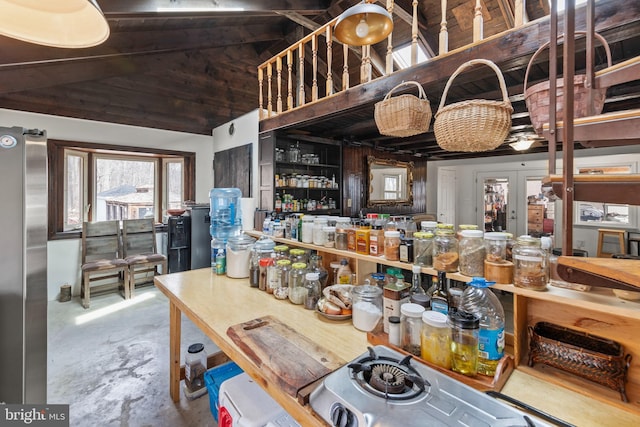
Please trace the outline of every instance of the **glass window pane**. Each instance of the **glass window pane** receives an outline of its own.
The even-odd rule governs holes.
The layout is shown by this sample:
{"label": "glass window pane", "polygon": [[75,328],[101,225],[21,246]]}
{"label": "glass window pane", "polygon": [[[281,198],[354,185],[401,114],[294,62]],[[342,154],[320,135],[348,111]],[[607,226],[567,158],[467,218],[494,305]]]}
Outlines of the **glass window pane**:
{"label": "glass window pane", "polygon": [[64,225],[63,229],[67,231],[81,228],[84,217],[84,200],[83,157],[78,155],[68,154],[65,157],[65,167],[66,171],[65,176],[64,201]]}
{"label": "glass window pane", "polygon": [[109,158],[96,158],[95,178],[96,198],[93,216],[94,221],[133,219],[138,219],[148,217],[154,218],[155,190],[155,161],[151,160],[147,161]]}
{"label": "glass window pane", "polygon": [[180,209],[184,200],[183,189],[183,167],[182,162],[168,162],[166,171],[167,189],[167,209]]}

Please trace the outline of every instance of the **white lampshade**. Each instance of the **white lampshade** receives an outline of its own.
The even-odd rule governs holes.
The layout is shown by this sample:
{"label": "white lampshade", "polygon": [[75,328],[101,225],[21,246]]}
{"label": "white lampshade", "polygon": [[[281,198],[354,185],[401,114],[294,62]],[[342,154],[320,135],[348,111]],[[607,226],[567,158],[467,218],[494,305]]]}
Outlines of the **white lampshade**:
{"label": "white lampshade", "polygon": [[111,32],[106,20],[95,0],[0,0],[0,34],[9,37],[32,43],[53,47],[70,48],[83,48],[95,46],[105,41]]}
{"label": "white lampshade", "polygon": [[334,35],[342,43],[354,46],[359,46],[375,44],[383,40],[390,34],[393,29],[393,19],[387,10],[377,5],[363,2],[352,7],[343,12],[339,17],[334,28]]}

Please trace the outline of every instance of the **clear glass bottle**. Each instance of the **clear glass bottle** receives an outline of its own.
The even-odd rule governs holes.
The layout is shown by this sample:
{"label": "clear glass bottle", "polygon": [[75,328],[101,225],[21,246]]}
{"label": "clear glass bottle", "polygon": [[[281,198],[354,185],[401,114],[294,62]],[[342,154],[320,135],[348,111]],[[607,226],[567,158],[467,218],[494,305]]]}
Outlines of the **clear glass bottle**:
{"label": "clear glass bottle", "polygon": [[306,264],[302,263],[294,263],[290,272],[289,279],[289,292],[288,297],[291,302],[295,304],[303,304],[305,300],[307,291],[304,287],[304,283],[306,271]]}
{"label": "clear glass bottle", "polygon": [[474,314],[460,310],[449,313],[449,323],[451,327],[451,370],[467,376],[475,376],[477,373],[478,349],[479,327],[479,318]]}
{"label": "clear glass bottle", "polygon": [[204,377],[207,370],[207,355],[204,349],[204,344],[200,343],[196,343],[190,345],[185,356],[185,384],[190,391],[193,392],[198,390],[205,386]]}
{"label": "clear glass bottle", "polygon": [[425,294],[425,291],[422,286],[422,273],[420,265],[412,265],[412,286],[410,290],[411,295],[418,294]]}
{"label": "clear glass bottle", "polygon": [[421,343],[422,321],[422,315],[426,309],[423,306],[412,303],[406,303],[401,305],[401,345],[402,349],[417,356],[421,356]]}
{"label": "clear glass bottle", "polygon": [[414,233],[414,263],[419,265],[422,267],[432,267],[433,245],[433,241],[434,235],[430,232],[421,232],[423,231]]}
{"label": "clear glass bottle", "polygon": [[484,277],[484,262],[486,253],[485,244],[483,237],[483,231],[479,230],[463,230],[461,233],[461,238],[459,244],[459,270],[461,274],[472,277]]}
{"label": "clear glass bottle", "polygon": [[431,310],[447,315],[449,314],[449,304],[447,280],[446,276],[446,272],[438,271],[438,276],[433,285],[431,291]]}
{"label": "clear glass bottle", "polygon": [[462,294],[460,305],[460,310],[475,314],[480,318],[479,341],[478,368],[478,373],[489,376],[494,376],[497,368],[498,364],[504,355],[505,337],[504,333],[505,321],[504,309],[498,298],[489,288],[495,282],[487,282],[484,278],[478,277],[474,277]]}
{"label": "clear glass bottle", "polygon": [[546,250],[542,249],[540,239],[535,238],[528,236],[522,236],[517,239],[516,244],[513,249],[514,275],[513,284],[518,287],[541,291],[546,289],[548,281],[548,262]]}
{"label": "clear glass bottle", "polygon": [[354,286],[352,293],[352,321],[355,328],[367,332],[372,331],[381,319],[383,314],[382,295],[382,289],[376,286],[370,285]]}
{"label": "clear glass bottle", "polygon": [[422,315],[421,356],[424,360],[446,369],[451,369],[451,356],[450,349],[451,329],[448,323],[448,317],[441,313],[433,311],[425,311]]}
{"label": "clear glass bottle", "polygon": [[328,285],[328,279],[329,277],[327,269],[323,265],[323,257],[318,254],[311,254],[309,261],[309,272],[313,272],[319,275],[318,279],[320,283],[322,290]]}
{"label": "clear glass bottle", "polygon": [[321,294],[321,287],[319,279],[319,274],[314,272],[310,272],[305,274],[305,281],[303,286],[306,291],[304,301],[304,308],[310,310],[315,310],[316,306]]}
{"label": "clear glass bottle", "polygon": [[390,230],[384,232],[384,250],[385,258],[389,261],[399,261],[400,234],[400,232],[396,230]]}
{"label": "clear glass bottle", "polygon": [[405,237],[406,238],[401,238],[399,249],[399,261],[407,263],[414,263],[414,239]]}
{"label": "clear glass bottle", "polygon": [[433,244],[433,268],[439,271],[454,272],[458,270],[459,261],[458,246],[458,241],[455,236],[455,233],[450,229],[439,229],[436,233]]}

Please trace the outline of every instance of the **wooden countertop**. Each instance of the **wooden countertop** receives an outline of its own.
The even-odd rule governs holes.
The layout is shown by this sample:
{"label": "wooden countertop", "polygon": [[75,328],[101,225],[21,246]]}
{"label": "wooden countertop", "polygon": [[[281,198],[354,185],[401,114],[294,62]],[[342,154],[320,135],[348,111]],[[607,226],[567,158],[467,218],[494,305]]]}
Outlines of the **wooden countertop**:
{"label": "wooden countertop", "polygon": [[[368,344],[366,334],[355,329],[349,321],[331,321],[320,316],[314,312],[282,300],[277,300],[272,296],[249,286],[247,279],[232,279],[212,273],[210,268],[156,276],[155,285],[169,298],[170,303],[192,320],[219,348],[253,378],[296,419],[304,426],[325,425],[308,406],[301,406],[295,399],[267,380],[258,367],[227,335],[226,331],[230,326],[268,315],[274,316],[297,331],[348,362],[365,352]],[[628,412],[543,381],[516,369],[509,378],[502,392],[568,422],[581,426],[605,426],[640,425],[640,415]]]}

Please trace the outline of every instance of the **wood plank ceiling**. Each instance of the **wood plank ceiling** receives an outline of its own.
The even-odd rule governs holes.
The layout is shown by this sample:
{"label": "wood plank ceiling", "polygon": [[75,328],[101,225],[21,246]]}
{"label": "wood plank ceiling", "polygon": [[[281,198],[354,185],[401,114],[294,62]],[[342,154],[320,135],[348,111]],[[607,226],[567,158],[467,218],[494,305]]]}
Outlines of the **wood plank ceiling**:
{"label": "wood plank ceiling", "polygon": [[[34,45],[0,36],[0,108],[10,109],[208,135],[214,128],[256,108],[258,104],[257,66],[306,34],[313,28],[327,22],[361,0],[98,0],[112,30],[109,39],[102,45],[90,49],[65,50]],[[450,0],[448,13],[450,49],[470,43],[470,17],[476,0]],[[513,27],[513,0],[481,0],[485,8],[485,37]],[[440,0],[421,0],[419,4],[419,39],[435,52],[440,22]],[[351,130],[350,134],[333,135],[326,129],[310,129],[326,137],[382,141],[372,120],[372,107],[362,111],[359,123],[352,121],[343,125]],[[452,98],[480,92],[491,95],[496,92],[497,84],[487,81],[473,81],[452,94]],[[532,20],[548,14],[547,0],[527,1],[527,13]],[[397,46],[410,40],[410,25],[395,17],[399,35],[393,34]],[[521,68],[507,72],[507,78],[514,87],[510,94],[521,88],[523,72]],[[526,110],[523,103],[516,108],[515,125],[529,126]],[[384,141],[393,150],[417,151],[409,141]],[[638,36],[623,45],[616,45],[617,51],[627,50],[629,54],[638,53]],[[396,0],[396,7],[411,15],[412,0]],[[192,6],[221,8],[227,11],[185,11]],[[543,79],[545,72],[540,68],[534,72],[533,80]],[[373,46],[380,57],[384,57],[386,45]],[[438,105],[430,98],[434,112]]]}

